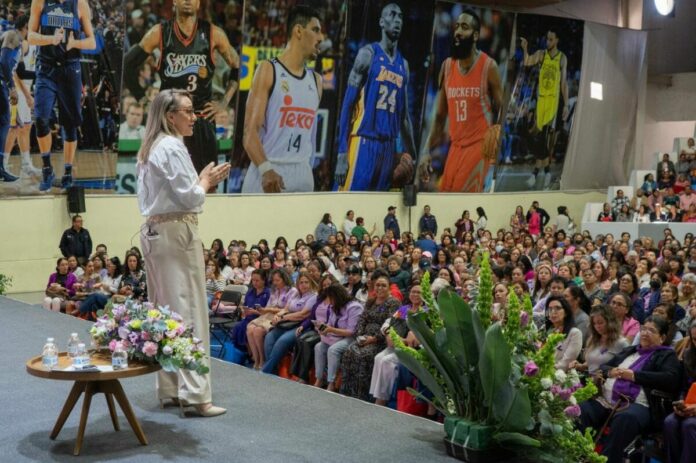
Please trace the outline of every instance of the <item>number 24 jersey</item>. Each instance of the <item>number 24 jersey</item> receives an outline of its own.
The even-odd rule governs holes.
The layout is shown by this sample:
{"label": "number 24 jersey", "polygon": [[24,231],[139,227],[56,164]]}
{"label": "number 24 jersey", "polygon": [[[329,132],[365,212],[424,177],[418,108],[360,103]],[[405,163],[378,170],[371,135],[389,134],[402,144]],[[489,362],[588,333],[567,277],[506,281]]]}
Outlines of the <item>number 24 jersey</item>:
{"label": "number 24 jersey", "polygon": [[374,54],[365,83],[361,91],[358,104],[354,110],[351,134],[381,140],[387,140],[396,139],[399,134],[407,94],[406,86],[408,79],[405,62],[400,52],[396,50],[393,59],[384,51],[379,43],[375,42],[371,46]]}

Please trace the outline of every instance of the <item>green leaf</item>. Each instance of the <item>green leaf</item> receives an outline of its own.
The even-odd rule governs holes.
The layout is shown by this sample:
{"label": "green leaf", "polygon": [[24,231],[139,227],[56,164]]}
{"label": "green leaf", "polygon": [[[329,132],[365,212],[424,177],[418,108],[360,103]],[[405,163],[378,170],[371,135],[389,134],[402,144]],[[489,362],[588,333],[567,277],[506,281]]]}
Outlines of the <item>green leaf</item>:
{"label": "green leaf", "polygon": [[493,438],[500,444],[504,446],[508,446],[512,447],[516,446],[535,447],[540,447],[541,443],[539,440],[532,438],[527,435],[515,432],[501,432],[494,435]]}
{"label": "green leaf", "polygon": [[478,346],[475,338],[472,334],[473,328],[471,319],[472,315],[472,310],[466,302],[454,292],[444,288],[439,294],[438,301],[440,309],[440,314],[443,320],[447,335],[448,347],[455,357],[459,365],[466,371],[472,363],[476,365],[478,357]]}
{"label": "green leaf", "polygon": [[[500,394],[502,387],[509,383],[509,378],[512,370],[511,363],[511,354],[510,349],[503,336],[500,323],[495,323],[489,327],[486,333],[482,349],[479,360],[479,369],[482,386],[486,403],[492,406]],[[510,404],[504,404],[507,408]]]}
{"label": "green leaf", "polygon": [[461,396],[463,393],[463,388],[458,373],[459,369],[451,356],[450,352],[439,348],[435,333],[428,326],[426,320],[426,315],[423,311],[408,316],[407,323],[409,328],[416,337],[433,365],[436,368],[452,394]]}
{"label": "green leaf", "polygon": [[[529,429],[532,424],[532,409],[527,387],[514,388],[512,384],[508,382],[506,387],[501,389],[508,389],[512,399],[505,403],[501,400],[496,400],[493,404],[493,411],[500,423],[501,428],[505,430],[525,431]],[[507,408],[504,407],[507,403]]]}
{"label": "green leaf", "polygon": [[430,372],[426,367],[421,364],[418,360],[406,352],[396,349],[396,354],[400,362],[420,380],[433,394],[437,401],[444,407],[447,402],[447,396],[435,377]]}

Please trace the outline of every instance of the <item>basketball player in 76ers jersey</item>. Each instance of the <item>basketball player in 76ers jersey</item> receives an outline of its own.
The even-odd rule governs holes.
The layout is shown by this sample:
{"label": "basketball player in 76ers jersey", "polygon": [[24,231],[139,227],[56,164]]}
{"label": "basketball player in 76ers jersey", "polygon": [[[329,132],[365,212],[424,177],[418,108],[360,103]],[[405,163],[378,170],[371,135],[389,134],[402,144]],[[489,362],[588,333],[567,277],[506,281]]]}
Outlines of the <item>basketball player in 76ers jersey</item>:
{"label": "basketball player in 76ers jersey", "polygon": [[[403,166],[407,173],[402,180],[410,181],[413,171],[412,155],[416,152],[408,109],[407,89],[409,72],[408,64],[397,48],[403,22],[403,12],[397,4],[389,3],[382,10],[379,23],[382,30],[382,41],[366,45],[359,50],[352,68],[342,106],[339,124],[339,144],[335,175],[336,182],[340,191],[385,191],[391,188],[396,165]],[[403,155],[397,152],[396,141],[399,135],[406,151]]]}
{"label": "basketball player in 76ers jersey", "polygon": [[[193,98],[194,109],[198,116],[194,126],[193,135],[183,138],[191,155],[195,170],[200,173],[208,164],[217,162],[217,141],[215,135],[214,116],[221,111],[226,111],[238,87],[237,79],[240,59],[223,30],[207,21],[197,18],[200,0],[174,0],[175,18],[155,25],[147,32],[139,44],[133,45],[124,58],[124,68],[130,71],[124,73],[124,82],[129,89],[138,85],[136,69],[158,48],[160,52],[157,68],[161,81],[161,90],[172,88],[186,90]],[[227,86],[222,101],[212,101],[212,82],[215,69],[215,54],[217,50],[232,70],[229,76]]]}
{"label": "basketball player in 76ers jersey", "polygon": [[[534,170],[528,181],[528,186],[533,187],[536,183],[536,179],[540,168],[544,168],[544,187],[547,188],[551,182],[550,165],[559,131],[557,127],[559,116],[565,122],[569,116],[568,97],[568,89],[566,76],[567,58],[558,48],[559,39],[557,31],[549,30],[546,35],[546,50],[538,50],[532,55],[528,55],[528,41],[524,38],[520,38],[520,45],[522,49],[524,58],[523,66],[528,67],[540,64],[536,113],[536,120],[535,131],[543,138],[543,151],[536,153],[536,162]],[[559,96],[563,98],[563,106],[559,105]]]}
{"label": "basketball player in 76ers jersey", "polygon": [[449,117],[449,133],[450,145],[444,169],[439,185],[439,190],[445,192],[482,192],[485,178],[490,166],[490,157],[485,157],[483,151],[484,139],[489,131],[494,136],[498,136],[496,121],[498,110],[502,103],[502,86],[496,62],[485,53],[476,48],[480,32],[480,19],[472,10],[465,10],[456,20],[452,48],[452,55],[443,62],[439,76],[439,89],[436,98],[436,115],[432,125],[426,146],[428,151],[444,142],[444,130],[446,121]]}
{"label": "basketball player in 76ers jersey", "polygon": [[321,96],[321,76],[306,68],[306,62],[317,57],[323,37],[318,13],[313,9],[299,4],[290,10],[287,24],[288,40],[286,48],[275,60],[262,62],[256,70],[246,105],[243,145],[251,161],[242,186],[242,193],[310,192],[314,190],[313,174],[309,162],[314,150],[315,122]]}

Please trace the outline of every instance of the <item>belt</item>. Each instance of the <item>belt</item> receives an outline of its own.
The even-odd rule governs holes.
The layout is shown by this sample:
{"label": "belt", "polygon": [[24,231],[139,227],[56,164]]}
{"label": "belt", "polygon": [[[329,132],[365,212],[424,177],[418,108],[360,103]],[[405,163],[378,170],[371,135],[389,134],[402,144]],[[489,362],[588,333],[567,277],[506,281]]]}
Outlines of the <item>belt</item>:
{"label": "belt", "polygon": [[146,219],[146,224],[150,225],[171,222],[183,222],[198,226],[198,214],[189,212],[173,212],[171,213],[167,213],[154,215],[150,216]]}

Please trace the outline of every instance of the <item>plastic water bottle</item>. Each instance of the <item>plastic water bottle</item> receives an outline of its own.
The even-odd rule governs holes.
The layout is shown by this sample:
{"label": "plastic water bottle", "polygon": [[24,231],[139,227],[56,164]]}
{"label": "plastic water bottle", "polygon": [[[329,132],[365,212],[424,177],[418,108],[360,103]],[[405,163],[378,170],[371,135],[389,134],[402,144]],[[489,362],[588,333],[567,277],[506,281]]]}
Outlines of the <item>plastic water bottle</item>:
{"label": "plastic water bottle", "polygon": [[112,354],[112,366],[114,370],[124,369],[128,368],[128,355],[126,351],[123,347],[120,342],[115,344],[116,346]]}
{"label": "plastic water bottle", "polygon": [[68,345],[67,349],[68,355],[71,360],[71,361],[75,358],[77,351],[78,344],[80,343],[80,340],[77,333],[71,333],[68,343]]}
{"label": "plastic water bottle", "polygon": [[74,356],[73,361],[73,365],[75,369],[82,369],[90,365],[90,358],[84,343],[80,342],[77,346],[75,358]]}
{"label": "plastic water bottle", "polygon": [[47,338],[46,344],[44,345],[42,353],[42,363],[45,368],[50,369],[57,367],[58,363],[58,353],[57,348],[54,342],[54,338],[50,337],[52,338]]}

